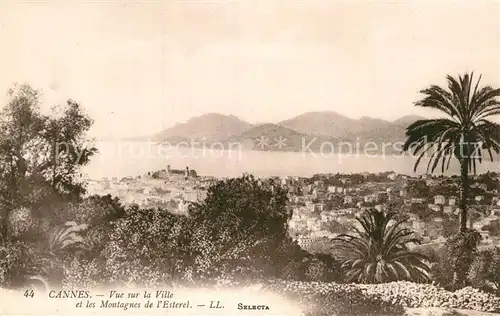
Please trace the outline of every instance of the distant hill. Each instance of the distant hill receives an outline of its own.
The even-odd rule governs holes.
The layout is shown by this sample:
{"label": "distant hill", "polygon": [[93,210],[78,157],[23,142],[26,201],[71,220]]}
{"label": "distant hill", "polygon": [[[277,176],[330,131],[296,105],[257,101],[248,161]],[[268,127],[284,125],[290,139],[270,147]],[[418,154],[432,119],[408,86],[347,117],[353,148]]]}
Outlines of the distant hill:
{"label": "distant hill", "polygon": [[333,137],[342,137],[349,134],[352,128],[357,122],[353,119],[334,112],[326,111],[324,112],[308,112],[278,123],[280,125],[308,135],[321,135]]}
{"label": "distant hill", "polygon": [[416,116],[412,115],[410,116],[406,116],[392,122],[388,122],[385,126],[381,125],[377,128],[373,129],[366,129],[358,133],[349,135],[349,138],[353,139],[357,137],[363,142],[373,142],[377,143],[390,142],[404,142],[406,139],[406,131],[407,127],[418,120],[425,119],[424,117]]}
{"label": "distant hill", "polygon": [[374,131],[375,131],[392,127],[392,126],[391,122],[385,120],[367,117],[363,117],[358,120],[355,123],[351,130],[351,134],[354,133],[370,133]]}
{"label": "distant hill", "polygon": [[405,126],[405,128],[415,122],[419,120],[427,119],[427,118],[415,115],[406,115],[392,122],[392,124],[400,126]]}
{"label": "distant hill", "polygon": [[411,115],[403,117],[393,122],[385,120],[368,117],[362,117],[359,119],[353,119],[334,112],[325,111],[327,112],[308,112],[287,120],[283,121],[278,124],[308,135],[320,135],[339,138],[356,139],[355,135],[359,136],[365,134],[369,135],[373,133],[375,138],[378,130],[384,130],[383,134],[387,134],[385,130],[389,130],[397,127],[397,131],[403,127],[405,128],[412,123],[422,117]]}
{"label": "distant hill", "polygon": [[363,117],[359,119],[353,119],[334,112],[309,112],[278,123],[251,124],[236,117],[212,113],[193,118],[184,123],[180,123],[153,136],[153,140],[160,142],[168,142],[172,144],[193,140],[203,140],[207,143],[214,142],[222,143],[225,147],[237,143],[247,150],[282,151],[301,151],[306,147],[314,151],[322,150],[324,152],[332,149],[332,143],[334,150],[338,150],[339,142],[346,142],[363,146],[368,142],[374,142],[378,144],[393,142],[401,142],[405,140],[405,132],[408,125],[424,117],[412,115],[405,116],[392,122],[385,120],[367,117]]}
{"label": "distant hill", "polygon": [[308,135],[286,127],[270,123],[266,123],[252,127],[248,130],[237,136],[232,137],[226,141],[226,144],[235,143],[243,144],[243,148],[248,150],[269,151],[300,151],[311,143],[311,148],[319,149],[321,141],[331,141],[331,139],[327,137],[316,137],[312,135]]}
{"label": "distant hill", "polygon": [[251,124],[232,115],[229,116],[216,113],[208,113],[191,119],[184,123],[180,123],[157,134],[152,137],[154,140],[159,141],[182,139],[193,139],[200,140],[204,139],[208,142],[213,141],[219,141],[240,134],[250,128]]}

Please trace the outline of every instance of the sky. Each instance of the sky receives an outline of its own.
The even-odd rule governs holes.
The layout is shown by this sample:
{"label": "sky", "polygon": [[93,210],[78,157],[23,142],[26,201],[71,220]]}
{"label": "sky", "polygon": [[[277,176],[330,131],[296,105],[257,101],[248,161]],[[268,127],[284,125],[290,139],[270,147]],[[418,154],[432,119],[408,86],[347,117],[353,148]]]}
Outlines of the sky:
{"label": "sky", "polygon": [[63,103],[68,98],[78,101],[94,119],[93,135],[114,137],[148,135],[193,117],[212,112],[235,115],[252,123],[280,121],[308,111],[334,111],[353,118],[367,116],[392,120],[408,114],[433,115],[412,105],[419,97],[419,90],[431,84],[445,84],[445,76],[471,71],[482,75],[482,83],[500,87],[500,1],[460,1],[366,2],[253,0],[241,1],[130,1],[126,3],[115,1],[1,1],[0,5],[0,105],[7,103],[6,92],[14,82],[27,83],[43,91],[44,106]]}

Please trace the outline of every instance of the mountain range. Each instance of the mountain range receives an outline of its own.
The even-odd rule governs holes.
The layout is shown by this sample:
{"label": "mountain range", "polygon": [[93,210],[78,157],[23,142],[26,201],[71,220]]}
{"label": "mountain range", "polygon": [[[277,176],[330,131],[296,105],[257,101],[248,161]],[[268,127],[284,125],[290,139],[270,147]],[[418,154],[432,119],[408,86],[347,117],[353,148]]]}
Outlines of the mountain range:
{"label": "mountain range", "polygon": [[304,148],[304,144],[312,144],[309,148],[314,151],[326,149],[320,147],[323,142],[343,142],[364,144],[368,142],[382,143],[404,141],[406,128],[413,122],[426,118],[413,115],[404,116],[394,121],[390,121],[368,117],[357,119],[350,118],[332,111],[323,112],[308,112],[277,123],[252,124],[233,115],[225,115],[217,113],[210,113],[194,117],[183,123],[179,123],[147,138],[160,143],[177,144],[194,141],[210,144],[215,142],[227,145],[237,142],[246,149],[253,150],[286,151],[298,151]]}

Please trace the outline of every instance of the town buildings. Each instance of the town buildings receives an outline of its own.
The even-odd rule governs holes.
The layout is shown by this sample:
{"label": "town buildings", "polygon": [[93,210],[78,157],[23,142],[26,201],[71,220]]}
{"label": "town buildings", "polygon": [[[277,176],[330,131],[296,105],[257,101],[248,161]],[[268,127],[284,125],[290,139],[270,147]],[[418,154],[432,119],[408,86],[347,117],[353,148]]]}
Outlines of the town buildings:
{"label": "town buildings", "polygon": [[[288,190],[289,206],[294,212],[289,222],[290,234],[306,248],[315,240],[335,236],[356,224],[356,219],[364,210],[372,208],[387,211],[393,211],[406,220],[407,227],[413,229],[425,242],[438,242],[449,227],[458,224],[459,213],[456,181],[447,177],[413,177],[392,173],[366,174],[352,174],[320,175],[312,178],[302,177],[287,177],[272,179]],[[110,194],[118,197],[126,204],[137,204],[145,208],[163,208],[175,214],[187,214],[188,204],[206,199],[207,189],[215,179],[210,177],[199,177],[191,168],[174,169],[168,166],[165,170],[156,171],[140,177],[115,178],[90,181],[88,187],[89,194]],[[471,182],[475,191],[470,203],[479,215],[469,225],[479,230],[488,244],[497,244],[500,236],[492,235],[493,230],[488,228],[500,218],[500,201],[499,190],[488,188],[477,178],[472,177]],[[494,181],[498,184],[499,180],[497,176]]]}

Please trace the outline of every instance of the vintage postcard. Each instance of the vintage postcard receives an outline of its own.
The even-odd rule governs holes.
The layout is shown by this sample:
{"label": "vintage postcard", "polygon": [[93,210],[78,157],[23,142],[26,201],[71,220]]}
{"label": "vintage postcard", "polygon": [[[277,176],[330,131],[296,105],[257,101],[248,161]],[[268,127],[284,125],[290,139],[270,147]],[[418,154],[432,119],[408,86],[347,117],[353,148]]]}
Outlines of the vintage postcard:
{"label": "vintage postcard", "polygon": [[106,315],[419,316],[500,315],[500,1],[330,1],[326,0],[146,1],[76,0],[78,1],[2,1],[0,10],[0,315]]}

